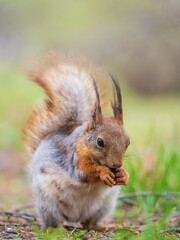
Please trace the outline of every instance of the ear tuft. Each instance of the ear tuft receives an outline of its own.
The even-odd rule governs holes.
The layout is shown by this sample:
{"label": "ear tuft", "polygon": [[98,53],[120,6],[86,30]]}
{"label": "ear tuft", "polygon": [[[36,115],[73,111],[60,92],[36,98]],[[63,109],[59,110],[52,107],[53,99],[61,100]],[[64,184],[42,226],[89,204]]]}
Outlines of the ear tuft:
{"label": "ear tuft", "polygon": [[122,125],[123,123],[123,117],[122,100],[121,92],[120,88],[119,83],[116,77],[114,77],[110,72],[109,74],[114,85],[113,91],[113,95],[114,99],[112,103],[111,104],[114,114],[114,118],[118,120]]}
{"label": "ear tuft", "polygon": [[95,91],[96,97],[96,102],[92,110],[92,113],[90,121],[88,125],[88,129],[90,130],[95,129],[97,124],[102,124],[102,112],[100,103],[100,99],[97,85],[95,80],[92,75],[91,77],[92,79],[92,83]]}
{"label": "ear tuft", "polygon": [[97,85],[95,80],[93,76],[91,76],[92,81],[96,96],[97,100],[96,106],[97,105],[99,113],[100,112],[102,112],[101,109],[100,103],[100,99]]}

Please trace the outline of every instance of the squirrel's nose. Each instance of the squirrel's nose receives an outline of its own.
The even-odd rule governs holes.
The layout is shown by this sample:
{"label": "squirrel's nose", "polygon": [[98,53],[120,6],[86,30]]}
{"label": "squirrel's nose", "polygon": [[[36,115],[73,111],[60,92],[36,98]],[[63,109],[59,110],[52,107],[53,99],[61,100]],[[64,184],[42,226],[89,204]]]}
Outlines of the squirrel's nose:
{"label": "squirrel's nose", "polygon": [[113,164],[113,167],[115,168],[119,168],[123,165],[120,163],[118,164]]}

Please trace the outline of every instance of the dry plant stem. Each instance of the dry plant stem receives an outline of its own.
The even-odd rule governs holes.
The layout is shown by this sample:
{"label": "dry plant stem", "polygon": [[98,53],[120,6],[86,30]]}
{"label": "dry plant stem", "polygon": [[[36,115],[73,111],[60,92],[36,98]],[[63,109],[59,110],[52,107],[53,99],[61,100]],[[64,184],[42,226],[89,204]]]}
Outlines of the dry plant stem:
{"label": "dry plant stem", "polygon": [[139,193],[130,193],[124,194],[119,196],[118,199],[121,200],[129,198],[143,197],[150,196],[164,197],[168,198],[171,197],[175,197],[179,198],[180,197],[180,193],[178,192],[141,192]]}
{"label": "dry plant stem", "polygon": [[180,228],[169,228],[167,229],[163,232],[170,233],[168,232],[173,232],[180,233]]}
{"label": "dry plant stem", "polygon": [[127,199],[122,199],[120,200],[124,202],[123,203],[133,206],[135,206],[139,207],[139,206],[138,202]]}
{"label": "dry plant stem", "polygon": [[30,204],[28,205],[27,205],[20,207],[16,209],[15,208],[15,212],[19,212],[26,209],[31,209],[35,207],[34,205]]}
{"label": "dry plant stem", "polygon": [[6,216],[10,216],[15,217],[22,218],[28,221],[34,221],[35,220],[35,216],[31,214],[24,213],[20,213],[5,211],[0,211],[0,215]]}

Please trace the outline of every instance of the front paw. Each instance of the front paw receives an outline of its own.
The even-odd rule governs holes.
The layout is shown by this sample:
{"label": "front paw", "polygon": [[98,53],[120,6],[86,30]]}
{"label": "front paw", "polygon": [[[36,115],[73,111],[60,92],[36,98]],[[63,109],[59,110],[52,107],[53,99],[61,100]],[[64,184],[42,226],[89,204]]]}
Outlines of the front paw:
{"label": "front paw", "polygon": [[115,175],[107,168],[106,167],[102,167],[100,170],[100,177],[101,181],[102,181],[107,185],[111,187],[115,184],[114,178],[115,180]]}
{"label": "front paw", "polygon": [[115,181],[116,181],[116,185],[127,185],[129,179],[129,175],[126,171],[125,169],[121,168],[117,170],[119,171],[116,172],[116,176]]}

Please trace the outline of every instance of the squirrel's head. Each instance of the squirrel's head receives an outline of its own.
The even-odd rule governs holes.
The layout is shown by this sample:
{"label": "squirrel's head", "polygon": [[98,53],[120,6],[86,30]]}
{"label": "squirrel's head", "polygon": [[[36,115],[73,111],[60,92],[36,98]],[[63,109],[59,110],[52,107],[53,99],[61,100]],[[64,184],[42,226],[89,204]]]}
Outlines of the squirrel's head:
{"label": "squirrel's head", "polygon": [[97,100],[95,105],[93,109],[91,118],[84,133],[80,138],[81,146],[81,155],[85,158],[90,157],[93,162],[98,164],[107,166],[110,168],[118,168],[122,166],[124,154],[130,142],[129,138],[124,129],[123,124],[123,120],[122,101],[120,88],[118,83],[116,79],[111,75],[112,80],[115,87],[114,96],[114,100],[112,103],[113,113],[114,111],[114,117],[104,116],[102,114],[99,95],[97,87],[95,82],[93,78],[94,87],[96,94]]}

